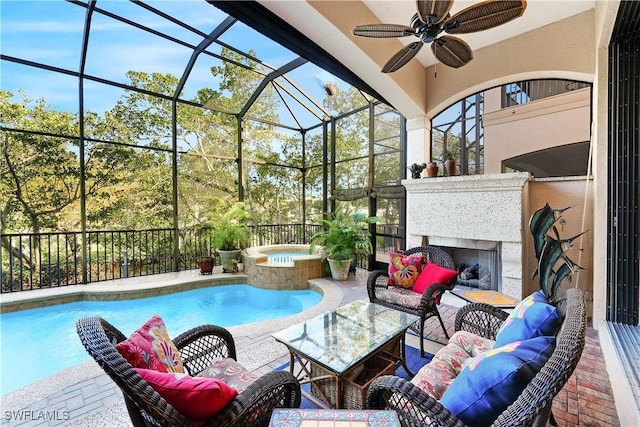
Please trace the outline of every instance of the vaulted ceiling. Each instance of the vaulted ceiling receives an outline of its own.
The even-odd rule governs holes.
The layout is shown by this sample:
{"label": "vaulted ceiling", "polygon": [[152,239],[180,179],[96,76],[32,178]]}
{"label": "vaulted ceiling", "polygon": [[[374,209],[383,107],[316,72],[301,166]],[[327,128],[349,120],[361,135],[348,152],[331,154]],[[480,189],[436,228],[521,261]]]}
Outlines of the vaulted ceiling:
{"label": "vaulted ceiling", "polygon": [[[460,90],[455,96],[466,95],[501,83],[510,76],[521,78],[563,77],[589,81],[593,78],[595,49],[598,43],[596,30],[601,20],[595,11],[598,2],[594,0],[529,0],[523,16],[497,27],[482,32],[456,35],[469,45],[474,53],[474,59],[462,68],[454,69],[436,62],[430,48],[424,47],[418,55],[398,71],[388,74],[380,73],[381,68],[393,54],[409,43],[418,40],[412,36],[400,38],[378,39],[357,37],[352,34],[353,26],[374,23],[391,23],[408,25],[416,10],[416,4],[414,0],[286,1],[259,0],[259,2],[300,31],[349,68],[409,118],[430,117],[454,101],[452,91]],[[475,3],[467,0],[456,0],[451,10],[453,14]],[[611,9],[610,15],[616,14],[617,2],[613,1],[604,7]]]}

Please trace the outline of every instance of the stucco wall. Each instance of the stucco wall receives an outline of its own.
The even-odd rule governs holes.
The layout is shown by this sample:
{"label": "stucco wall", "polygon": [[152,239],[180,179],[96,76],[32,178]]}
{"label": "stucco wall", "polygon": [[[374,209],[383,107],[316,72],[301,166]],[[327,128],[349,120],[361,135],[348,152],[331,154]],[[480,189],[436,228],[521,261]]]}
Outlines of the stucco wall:
{"label": "stucco wall", "polygon": [[484,173],[502,173],[502,163],[505,159],[557,146],[590,141],[590,126],[591,90],[586,88],[495,111],[495,98],[500,99],[500,88],[485,92],[485,107],[483,118],[485,155],[484,160]]}
{"label": "stucco wall", "polygon": [[564,78],[582,81],[593,81],[595,62],[594,54],[595,42],[593,33],[594,25],[594,11],[590,10],[583,13],[478,50],[473,61],[463,67],[456,69],[441,66],[437,68],[437,78],[433,67],[428,68],[426,75],[428,89],[425,108],[427,117],[431,118],[459,99],[477,92],[514,81],[545,78]]}

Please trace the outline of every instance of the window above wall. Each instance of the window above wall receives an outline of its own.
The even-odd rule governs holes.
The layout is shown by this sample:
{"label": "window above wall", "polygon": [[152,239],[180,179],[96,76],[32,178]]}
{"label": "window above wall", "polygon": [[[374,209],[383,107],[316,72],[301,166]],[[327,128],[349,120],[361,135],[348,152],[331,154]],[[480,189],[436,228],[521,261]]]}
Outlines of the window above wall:
{"label": "window above wall", "polygon": [[536,177],[582,176],[587,173],[591,124],[591,83],[557,79],[546,79],[515,82],[476,93],[453,104],[432,120],[431,157],[440,167],[440,175],[443,175],[443,165],[446,158],[452,156],[458,164],[457,174],[466,175],[518,171],[529,172]]}

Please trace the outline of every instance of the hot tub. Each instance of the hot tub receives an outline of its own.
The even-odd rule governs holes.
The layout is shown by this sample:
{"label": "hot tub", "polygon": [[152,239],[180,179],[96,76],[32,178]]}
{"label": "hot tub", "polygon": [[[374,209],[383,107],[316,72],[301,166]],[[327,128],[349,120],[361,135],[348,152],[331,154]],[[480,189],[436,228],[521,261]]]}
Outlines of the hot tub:
{"label": "hot tub", "polygon": [[245,249],[242,254],[244,271],[247,276],[247,283],[254,286],[269,289],[308,289],[308,280],[325,277],[325,268],[322,256],[316,253],[310,254],[310,245],[288,245],[274,245],[253,247]]}

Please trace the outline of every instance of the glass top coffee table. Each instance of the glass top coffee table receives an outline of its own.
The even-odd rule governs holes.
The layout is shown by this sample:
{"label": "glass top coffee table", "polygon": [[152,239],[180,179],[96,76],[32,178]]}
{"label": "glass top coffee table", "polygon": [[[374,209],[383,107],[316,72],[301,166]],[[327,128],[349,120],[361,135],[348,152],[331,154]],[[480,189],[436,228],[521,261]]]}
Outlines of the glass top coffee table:
{"label": "glass top coffee table", "polygon": [[320,406],[337,408],[360,409],[364,407],[367,388],[371,381],[380,375],[393,374],[398,366],[402,365],[409,374],[413,375],[406,366],[404,339],[406,330],[414,323],[420,320],[418,316],[363,301],[356,301],[273,334],[272,336],[287,347],[290,353],[290,371],[303,383],[311,383],[311,395],[305,392],[305,396]]}

